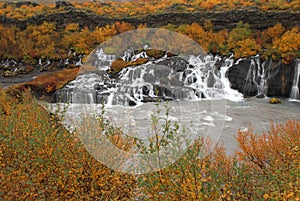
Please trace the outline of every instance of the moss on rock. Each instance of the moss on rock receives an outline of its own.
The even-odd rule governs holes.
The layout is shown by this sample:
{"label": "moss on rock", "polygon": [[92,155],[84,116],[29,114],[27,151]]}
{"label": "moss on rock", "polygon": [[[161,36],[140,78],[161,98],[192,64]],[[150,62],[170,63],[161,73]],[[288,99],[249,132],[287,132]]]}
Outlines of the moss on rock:
{"label": "moss on rock", "polygon": [[132,66],[140,65],[144,64],[148,62],[148,59],[146,58],[138,58],[134,61],[128,62],[123,60],[123,59],[120,58],[116,60],[111,64],[111,70],[112,68],[114,72],[119,72],[124,68]]}
{"label": "moss on rock", "polygon": [[282,102],[280,99],[276,98],[271,98],[269,101],[270,104],[281,104]]}
{"label": "moss on rock", "polygon": [[158,59],[163,57],[164,56],[166,52],[162,50],[151,49],[148,49],[147,51],[146,49],[146,53],[149,57],[153,57],[154,59]]}

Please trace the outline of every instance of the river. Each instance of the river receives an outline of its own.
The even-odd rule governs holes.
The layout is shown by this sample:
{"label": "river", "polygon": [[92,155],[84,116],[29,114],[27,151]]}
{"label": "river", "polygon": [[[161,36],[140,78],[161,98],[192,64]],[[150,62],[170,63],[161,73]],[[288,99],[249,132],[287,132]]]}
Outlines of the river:
{"label": "river", "polygon": [[[238,148],[236,137],[239,129],[243,131],[253,128],[255,132],[260,134],[270,128],[273,123],[283,123],[289,119],[293,119],[300,120],[300,102],[294,101],[287,99],[282,99],[282,104],[269,104],[269,98],[258,99],[260,98],[247,98],[237,102],[225,100],[206,100],[206,99],[195,101],[175,101],[156,103],[145,103],[135,107],[131,107],[116,105],[104,107],[105,114],[105,118],[109,120],[111,124],[122,129],[124,133],[131,136],[145,139],[150,137],[153,132],[153,124],[152,126],[153,115],[162,119],[158,127],[162,127],[164,123],[164,119],[168,118],[173,126],[176,121],[181,128],[185,128],[186,135],[195,135],[209,138],[215,143],[223,144],[226,149],[227,154],[233,154]],[[102,104],[69,104],[66,111],[64,122],[70,130],[78,125],[74,119],[79,119],[83,111],[91,110],[90,114],[93,116],[96,114],[101,115],[102,108]],[[51,104],[52,111],[58,104]],[[166,108],[168,108],[168,115],[166,115]]]}

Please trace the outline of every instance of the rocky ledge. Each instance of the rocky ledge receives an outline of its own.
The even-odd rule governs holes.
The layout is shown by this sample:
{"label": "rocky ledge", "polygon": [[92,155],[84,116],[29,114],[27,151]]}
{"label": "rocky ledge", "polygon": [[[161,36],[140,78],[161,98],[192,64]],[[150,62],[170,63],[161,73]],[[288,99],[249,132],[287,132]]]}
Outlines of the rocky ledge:
{"label": "rocky ledge", "polygon": [[275,25],[280,22],[284,27],[292,27],[300,25],[300,12],[282,11],[264,11],[252,7],[234,10],[224,11],[208,11],[186,12],[171,12],[150,14],[142,16],[120,17],[115,18],[110,16],[98,15],[90,11],[84,11],[69,6],[67,9],[54,13],[37,15],[26,19],[15,19],[0,15],[0,24],[7,26],[15,25],[21,29],[25,29],[29,25],[39,25],[46,21],[55,23],[58,29],[63,29],[68,23],[78,23],[82,27],[88,27],[93,30],[97,26],[103,26],[114,23],[117,21],[122,21],[130,23],[134,25],[145,24],[149,27],[161,27],[170,24],[191,24],[192,22],[196,22],[200,24],[203,24],[205,20],[211,20],[214,25],[215,30],[228,29],[233,29],[237,22],[242,21],[249,24],[251,29],[262,30]]}
{"label": "rocky ledge", "polygon": [[270,59],[264,62],[260,61],[259,57],[253,57],[251,58],[243,59],[233,65],[228,71],[228,77],[232,88],[235,89],[244,94],[245,97],[254,96],[262,97],[267,96],[278,96],[283,97],[290,98],[291,94],[291,91],[293,87],[300,89],[300,82],[297,83],[297,75],[299,80],[300,73],[296,71],[300,64],[299,59],[294,60],[291,64],[285,64],[279,61],[275,62]]}

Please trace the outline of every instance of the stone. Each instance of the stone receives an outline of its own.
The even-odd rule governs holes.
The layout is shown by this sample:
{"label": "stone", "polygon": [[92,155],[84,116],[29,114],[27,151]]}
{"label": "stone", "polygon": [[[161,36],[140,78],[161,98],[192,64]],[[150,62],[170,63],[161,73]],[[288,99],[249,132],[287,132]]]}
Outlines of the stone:
{"label": "stone", "polygon": [[162,65],[168,66],[169,67],[173,69],[177,72],[182,72],[187,69],[188,65],[189,65],[187,61],[182,58],[178,57],[170,57],[172,58],[168,58],[162,61],[157,62],[157,64]]}
{"label": "stone", "polygon": [[263,98],[267,97],[263,94],[259,94],[254,97],[258,98]]}

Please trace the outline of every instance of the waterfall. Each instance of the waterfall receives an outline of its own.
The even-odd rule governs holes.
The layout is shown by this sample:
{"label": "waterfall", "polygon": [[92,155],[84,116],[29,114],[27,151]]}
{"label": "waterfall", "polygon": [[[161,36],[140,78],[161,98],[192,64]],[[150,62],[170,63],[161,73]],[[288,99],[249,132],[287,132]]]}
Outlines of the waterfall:
{"label": "waterfall", "polygon": [[223,66],[220,69],[220,78],[222,85],[223,88],[225,93],[225,97],[227,100],[236,101],[241,101],[243,98],[243,94],[242,94],[235,90],[231,88],[231,85],[229,80],[227,76],[226,75],[228,71],[228,70],[233,64],[233,59],[229,58],[230,59],[226,59]]}
{"label": "waterfall", "polygon": [[[243,99],[243,95],[235,90],[231,89],[229,81],[226,74],[228,70],[233,64],[233,57],[223,59],[218,56],[207,55],[203,57],[197,56],[190,56],[185,58],[177,56],[168,58],[164,57],[141,65],[125,68],[120,71],[117,76],[111,76],[106,70],[106,68],[98,68],[98,72],[89,73],[78,75],[76,80],[70,82],[62,89],[58,91],[55,95],[54,101],[58,102],[79,103],[104,103],[108,105],[122,105],[127,106],[138,105],[144,102],[150,102],[172,100],[195,100],[204,98],[209,99],[226,99],[234,101],[239,101]],[[142,57],[147,57],[146,53],[143,52],[136,55],[126,54],[128,60],[132,60]],[[101,63],[106,56],[101,52],[97,52],[101,57]],[[101,66],[99,61],[95,60],[95,64]]]}
{"label": "waterfall", "polygon": [[299,89],[298,85],[299,85],[300,67],[300,59],[296,59],[295,64],[295,71],[294,75],[293,84],[291,91],[290,98],[293,99],[299,100],[300,99],[299,94]]}
{"label": "waterfall", "polygon": [[249,69],[247,74],[246,81],[244,86],[243,93],[244,94],[247,96],[255,95],[253,94],[256,93],[257,88],[258,84],[256,81],[257,71],[257,69],[259,58],[251,58]]}
{"label": "waterfall", "polygon": [[[228,58],[225,58],[222,62],[222,58],[218,56],[213,57],[209,55],[202,60],[198,57],[191,57],[190,63],[196,67],[192,71],[187,77],[185,82],[186,86],[192,87],[196,90],[201,92],[202,96],[209,99],[227,99],[233,101],[240,101],[244,98],[242,94],[235,90],[231,89],[229,81],[226,74],[228,70],[233,64],[233,60],[232,56]],[[221,61],[221,66],[218,68],[216,63],[220,63]]]}
{"label": "waterfall", "polygon": [[266,96],[268,92],[268,88],[267,81],[269,78],[269,72],[272,64],[271,60],[261,63],[259,56],[260,55],[258,55],[253,58],[250,58],[250,63],[248,72],[246,77],[246,81],[244,86],[243,93],[247,96],[255,96],[253,95],[264,97]]}

